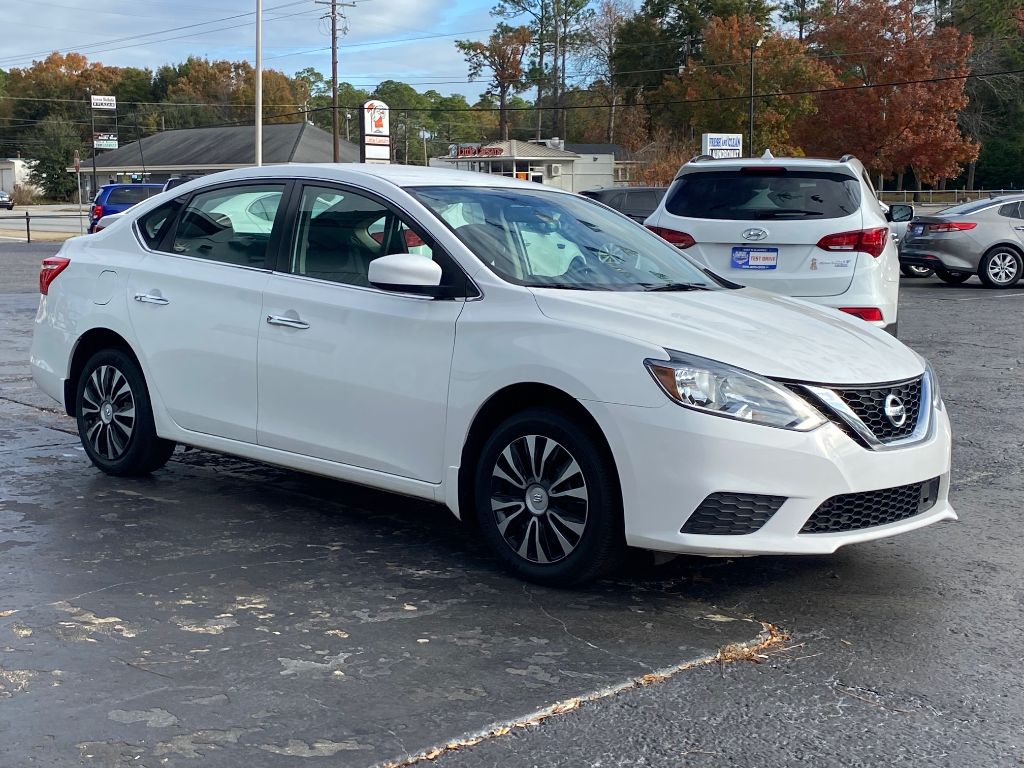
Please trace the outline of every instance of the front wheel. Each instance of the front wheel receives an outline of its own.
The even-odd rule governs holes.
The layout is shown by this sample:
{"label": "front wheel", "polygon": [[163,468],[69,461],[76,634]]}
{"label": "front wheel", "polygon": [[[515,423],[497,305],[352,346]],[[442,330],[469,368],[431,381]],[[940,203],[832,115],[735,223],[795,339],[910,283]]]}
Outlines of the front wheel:
{"label": "front wheel", "polygon": [[87,361],[78,379],[76,401],[77,424],[83,447],[94,465],[107,474],[118,476],[135,476],[147,474],[163,466],[173,453],[175,443],[157,437],[147,388],[142,373],[130,355],[119,349],[106,349],[96,353]]}
{"label": "front wheel", "polygon": [[994,248],[984,255],[979,266],[979,276],[982,282],[989,288],[1007,288],[1013,286],[1019,281],[1024,270],[1024,261],[1019,253],[1011,248],[1003,246]]}
{"label": "front wheel", "polygon": [[589,583],[615,566],[624,550],[621,500],[613,464],[591,434],[561,412],[548,409],[534,409],[512,416],[498,427],[482,448],[475,473],[475,508],[482,535],[505,566],[524,579],[551,586],[572,587]]}
{"label": "front wheel", "polygon": [[970,273],[958,272],[949,272],[938,268],[935,272],[937,277],[944,282],[950,284],[960,284],[966,282],[972,276]]}

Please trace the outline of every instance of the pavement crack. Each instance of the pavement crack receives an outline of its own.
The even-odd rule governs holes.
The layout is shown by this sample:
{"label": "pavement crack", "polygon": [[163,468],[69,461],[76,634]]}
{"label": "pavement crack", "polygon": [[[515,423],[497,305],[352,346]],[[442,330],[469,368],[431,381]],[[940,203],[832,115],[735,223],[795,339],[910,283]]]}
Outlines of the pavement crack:
{"label": "pavement crack", "polygon": [[787,641],[790,635],[770,623],[762,622],[762,632],[752,641],[745,643],[737,643],[720,648],[715,654],[628,679],[620,683],[579,696],[554,703],[517,720],[494,724],[482,730],[408,756],[376,764],[375,768],[406,768],[427,761],[432,761],[448,753],[475,746],[483,742],[538,725],[553,717],[577,710],[583,705],[613,697],[626,691],[664,682],[683,672],[699,667],[743,661],[760,662],[765,656],[766,651]]}
{"label": "pavement crack", "polygon": [[523,590],[532,606],[534,606],[546,617],[559,625],[564,633],[569,637],[593,649],[617,659],[635,664],[645,669],[649,669],[650,665],[636,659],[631,658],[600,647],[593,643],[571,632],[566,623],[546,610],[543,605],[536,601],[533,594],[530,590],[528,584],[523,584]]}

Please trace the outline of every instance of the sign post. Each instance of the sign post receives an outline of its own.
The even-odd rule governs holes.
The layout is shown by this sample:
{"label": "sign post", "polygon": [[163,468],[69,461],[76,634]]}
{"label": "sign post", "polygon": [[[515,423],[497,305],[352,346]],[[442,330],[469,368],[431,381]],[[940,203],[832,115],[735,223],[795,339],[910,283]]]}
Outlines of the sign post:
{"label": "sign post", "polygon": [[76,175],[78,194],[78,214],[80,235],[84,234],[83,215],[82,205],[83,205],[82,195],[81,174],[81,169],[80,152],[75,149],[73,157],[73,163]]}
{"label": "sign post", "polygon": [[[115,126],[116,124],[116,97],[109,95],[100,95],[90,94],[90,102],[91,106],[90,113],[91,125],[93,136],[92,167],[92,190],[94,193],[97,188],[97,178],[96,161],[97,137],[95,121],[95,110],[105,110],[114,111]],[[114,144],[113,148],[117,148],[116,139],[116,134],[114,134]]]}
{"label": "sign post", "polygon": [[703,133],[701,153],[716,158],[742,158],[742,148],[743,138],[742,134],[708,133]]}
{"label": "sign post", "polygon": [[364,103],[361,110],[361,127],[360,162],[375,164],[390,164],[391,160],[389,109],[385,103],[377,100],[371,100]]}

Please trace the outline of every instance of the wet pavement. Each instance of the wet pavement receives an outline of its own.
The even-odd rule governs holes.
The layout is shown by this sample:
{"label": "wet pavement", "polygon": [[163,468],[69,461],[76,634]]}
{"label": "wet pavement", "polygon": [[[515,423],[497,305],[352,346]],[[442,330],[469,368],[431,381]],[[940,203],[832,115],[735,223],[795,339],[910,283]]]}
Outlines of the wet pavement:
{"label": "wet pavement", "polygon": [[[0,274],[26,276],[0,280],[0,766],[368,766],[430,754],[438,768],[489,766],[844,766],[935,765],[1003,766],[1024,764],[1021,627],[1024,622],[1024,557],[1019,512],[1024,484],[1024,289],[997,291],[904,280],[900,336],[935,364],[956,432],[952,496],[962,521],[848,549],[829,557],[710,560],[685,557],[658,568],[635,566],[587,591],[561,592],[523,585],[498,570],[476,540],[438,507],[203,452],[179,450],[167,469],[143,481],[106,478],[87,464],[70,422],[26,381],[25,349],[36,302],[28,252],[0,247]],[[758,642],[764,620],[791,634],[750,662],[708,663],[723,645]],[[527,728],[508,728],[552,706],[559,713]],[[471,740],[474,746],[445,750],[447,742]]]}

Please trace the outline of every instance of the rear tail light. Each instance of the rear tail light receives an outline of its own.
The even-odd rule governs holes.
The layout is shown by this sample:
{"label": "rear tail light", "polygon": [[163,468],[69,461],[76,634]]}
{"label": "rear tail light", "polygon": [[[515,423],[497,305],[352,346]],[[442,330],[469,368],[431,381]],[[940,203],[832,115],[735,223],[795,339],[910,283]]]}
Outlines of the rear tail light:
{"label": "rear tail light", "polygon": [[840,311],[856,316],[866,321],[883,321],[883,315],[879,308],[871,307],[841,307]]}
{"label": "rear tail light", "polygon": [[688,248],[695,245],[696,241],[690,234],[666,228],[651,226],[647,226],[648,229],[671,244],[681,249]]}
{"label": "rear tail light", "polygon": [[943,233],[965,231],[974,229],[978,224],[974,222],[945,222],[941,223],[927,224],[927,231],[931,233]]}
{"label": "rear tail light", "polygon": [[92,206],[91,216],[94,220],[98,220],[103,217],[104,213],[104,206],[97,204]]}
{"label": "rear tail light", "polygon": [[882,227],[833,234],[823,237],[817,244],[818,248],[829,251],[854,251],[867,253],[876,258],[882,255],[888,239],[888,228]]}
{"label": "rear tail light", "polygon": [[47,295],[49,286],[54,280],[70,263],[70,259],[59,256],[53,256],[43,259],[41,266],[39,277],[39,290],[42,295]]}

